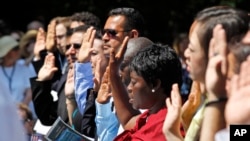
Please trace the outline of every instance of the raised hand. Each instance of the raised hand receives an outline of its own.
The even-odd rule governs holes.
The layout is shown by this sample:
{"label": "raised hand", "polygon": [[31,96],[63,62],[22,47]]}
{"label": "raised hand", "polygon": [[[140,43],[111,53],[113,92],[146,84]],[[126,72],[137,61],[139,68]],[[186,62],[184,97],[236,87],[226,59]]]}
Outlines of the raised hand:
{"label": "raised hand", "polygon": [[176,141],[181,140],[183,139],[180,132],[181,114],[182,101],[181,98],[180,93],[178,88],[178,84],[173,84],[171,94],[171,99],[169,96],[166,100],[166,105],[168,109],[168,114],[167,114],[163,125],[163,129],[162,129],[165,136],[167,140],[174,140]]}
{"label": "raised hand", "polygon": [[227,66],[227,55],[228,51],[227,46],[226,35],[225,31],[222,26],[223,25],[216,25],[214,29],[213,30],[213,36],[210,42],[209,49],[209,60],[206,72],[206,80],[205,78],[206,84],[206,88],[209,95],[208,96],[213,99],[215,98],[222,97],[226,97],[226,93],[225,86],[226,82]]}
{"label": "raised hand", "polygon": [[94,74],[94,90],[98,92],[100,88],[102,80],[103,74],[104,74],[106,70],[104,69],[107,67],[103,67],[105,62],[105,65],[107,61],[106,58],[103,58],[99,57],[94,65],[95,65]]}
{"label": "raised hand", "polygon": [[45,48],[45,40],[46,34],[44,30],[45,29],[39,28],[36,38],[36,41],[34,47],[34,55],[37,60],[41,59],[40,58],[40,54],[39,54],[41,50],[44,50]]}
{"label": "raised hand", "polygon": [[100,90],[98,92],[97,99],[96,99],[98,103],[99,103],[103,104],[108,103],[109,100],[112,94],[111,93],[111,89],[109,77],[110,73],[110,71],[109,67],[107,67],[102,79],[102,84],[101,82]]}
{"label": "raised hand", "polygon": [[44,64],[43,65],[39,71],[38,73],[38,77],[37,79],[38,81],[42,81],[51,80],[53,78],[54,74],[58,69],[55,65],[55,57],[52,53],[48,53],[46,57],[45,58]]}
{"label": "raised hand", "polygon": [[225,112],[225,116],[227,125],[228,128],[230,124],[250,124],[250,118],[249,120],[250,110],[250,105],[249,101],[250,97],[249,91],[250,93],[250,56],[248,56],[247,60],[242,63],[240,68],[240,72],[237,76],[236,74],[232,77],[231,84],[232,88],[231,89],[231,94],[226,104]]}
{"label": "raised hand", "polygon": [[182,124],[185,130],[187,130],[191,122],[193,117],[201,103],[201,91],[199,82],[194,81],[193,80],[192,85],[187,101],[183,104],[181,111],[181,118]]}
{"label": "raised hand", "polygon": [[46,49],[49,51],[53,52],[56,48],[56,32],[55,34],[56,30],[55,32],[56,24],[56,20],[52,20],[49,24],[48,27],[46,39]]}
{"label": "raised hand", "polygon": [[[213,36],[211,40],[210,39],[209,50],[209,58],[205,79],[205,84],[207,92],[207,102],[216,101],[219,99],[227,97],[226,92],[226,87],[225,87],[227,75],[227,48],[226,35],[225,31],[222,26],[222,25],[219,24],[214,27],[213,32]],[[220,130],[226,127],[225,122],[224,113],[225,105],[225,101],[221,101],[216,103],[211,106],[206,106],[206,107],[203,114],[204,116],[201,127],[202,126],[199,140],[211,140],[219,130]]]}
{"label": "raised hand", "polygon": [[72,123],[72,115],[74,111],[74,110],[77,106],[77,104],[75,100],[74,89],[74,67],[73,67],[69,69],[67,76],[67,78],[64,89],[65,93],[67,108],[69,120],[69,122],[72,126],[73,121]]}
{"label": "raised hand", "polygon": [[109,63],[110,71],[111,74],[118,74],[119,72],[119,68],[122,61],[127,48],[127,45],[129,38],[130,37],[126,36],[123,41],[122,44],[119,49],[117,53],[116,50],[117,49],[112,48],[110,54],[110,59]]}
{"label": "raised hand", "polygon": [[65,92],[65,96],[68,97],[74,97],[74,67],[70,68],[67,75],[67,79],[65,85],[65,90],[64,88]]}
{"label": "raised hand", "polygon": [[90,57],[94,41],[95,37],[96,31],[93,27],[89,27],[91,28],[88,28],[86,33],[84,35],[81,47],[79,51],[78,62],[85,63],[83,62],[88,62],[90,61]]}

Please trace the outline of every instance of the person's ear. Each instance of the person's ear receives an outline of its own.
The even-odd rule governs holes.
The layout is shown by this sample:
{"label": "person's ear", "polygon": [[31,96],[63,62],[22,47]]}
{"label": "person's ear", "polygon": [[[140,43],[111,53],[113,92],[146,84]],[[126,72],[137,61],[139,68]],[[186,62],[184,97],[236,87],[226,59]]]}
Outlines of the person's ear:
{"label": "person's ear", "polygon": [[152,91],[153,93],[157,91],[161,86],[161,81],[162,80],[159,79],[155,80],[154,84],[153,82],[152,84]]}
{"label": "person's ear", "polygon": [[133,29],[130,31],[130,35],[132,39],[133,38],[139,37],[139,32],[137,30]]}

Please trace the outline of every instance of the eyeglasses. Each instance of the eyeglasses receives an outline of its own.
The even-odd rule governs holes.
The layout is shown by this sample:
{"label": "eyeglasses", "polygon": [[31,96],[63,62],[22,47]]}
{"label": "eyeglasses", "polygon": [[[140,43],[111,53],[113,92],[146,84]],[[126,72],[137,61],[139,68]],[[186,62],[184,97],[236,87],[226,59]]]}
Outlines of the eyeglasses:
{"label": "eyeglasses", "polygon": [[110,37],[112,37],[117,36],[115,35],[119,32],[127,32],[131,30],[118,31],[113,29],[103,29],[102,31],[102,35],[104,35],[105,33]]}
{"label": "eyeglasses", "polygon": [[71,44],[66,45],[66,50],[68,50],[72,45],[74,49],[79,49],[81,46],[81,44],[75,43]]}

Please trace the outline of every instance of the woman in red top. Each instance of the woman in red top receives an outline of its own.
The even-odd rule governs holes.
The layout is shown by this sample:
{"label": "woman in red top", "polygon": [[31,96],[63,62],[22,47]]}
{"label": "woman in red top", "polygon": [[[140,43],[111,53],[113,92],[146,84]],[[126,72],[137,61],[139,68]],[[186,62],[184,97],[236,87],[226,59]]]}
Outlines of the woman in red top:
{"label": "woman in red top", "polygon": [[[118,118],[124,128],[124,132],[119,135],[115,138],[115,141],[121,141],[140,140],[147,141],[158,140],[156,141],[166,140],[162,132],[162,128],[165,117],[167,113],[167,109],[165,105],[165,100],[170,94],[172,85],[176,83],[180,85],[182,81],[181,68],[181,64],[176,53],[173,49],[168,46],[163,45],[159,44],[154,44],[140,50],[135,56],[130,64],[130,74],[131,80],[126,90],[119,76],[119,66],[122,60],[124,53],[126,49],[127,38],[125,38],[124,42],[120,50],[116,55],[114,51],[111,52],[110,59],[109,69],[107,70],[106,77],[108,77],[103,80],[110,78],[111,89]],[[138,113],[139,109],[144,109],[146,110],[143,114]]]}

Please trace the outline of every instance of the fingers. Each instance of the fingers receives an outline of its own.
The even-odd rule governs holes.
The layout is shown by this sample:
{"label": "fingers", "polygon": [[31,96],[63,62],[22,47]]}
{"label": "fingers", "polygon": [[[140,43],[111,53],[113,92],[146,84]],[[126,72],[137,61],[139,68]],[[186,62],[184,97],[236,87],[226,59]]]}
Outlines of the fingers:
{"label": "fingers", "polygon": [[101,67],[100,66],[101,60],[99,57],[96,62],[94,73],[94,77],[95,75],[94,80],[95,88],[94,88],[97,92],[99,89],[102,81],[101,77],[102,73],[101,75]]}
{"label": "fingers", "polygon": [[122,58],[126,51],[127,47],[127,45],[129,38],[130,37],[126,36],[123,41],[121,47],[120,47],[118,52],[115,57],[116,58]]}
{"label": "fingers", "polygon": [[91,33],[89,41],[91,46],[89,47],[93,47],[94,40],[95,38],[96,30],[92,30]]}
{"label": "fingers", "polygon": [[102,83],[108,83],[109,75],[110,72],[108,71],[110,71],[109,68],[110,67],[107,67],[102,79]]}
{"label": "fingers", "polygon": [[222,74],[224,74],[225,75],[227,71],[227,63],[226,59],[228,51],[226,38],[226,34],[224,28],[223,30],[222,25],[218,30],[217,37],[218,35],[217,40],[218,44],[217,48],[218,47],[217,49],[222,58],[221,70]]}
{"label": "fingers", "polygon": [[189,96],[188,97],[188,101],[191,103],[197,104],[198,103],[199,105],[201,94],[200,83],[196,81],[193,81],[192,84],[191,90]]}
{"label": "fingers", "polygon": [[36,41],[39,41],[44,40],[45,42],[45,32],[43,28],[39,28],[36,38]]}
{"label": "fingers", "polygon": [[173,84],[171,94],[172,105],[173,104],[177,106],[181,107],[182,103],[180,94],[178,86],[178,84]]}
{"label": "fingers", "polygon": [[51,61],[54,56],[52,53],[48,53],[45,58],[45,62],[43,63],[47,64],[51,63]]}
{"label": "fingers", "polygon": [[220,68],[216,68],[221,70],[218,71],[221,71],[222,74],[226,74],[227,68],[227,63],[226,58],[228,50],[227,47],[226,33],[221,24],[217,24],[213,30],[213,34],[214,44],[213,54],[217,54],[220,55],[221,59],[221,63],[220,66],[216,66]]}
{"label": "fingers", "polygon": [[96,64],[95,67],[95,77],[98,77],[99,78],[101,74],[101,58],[97,58]]}
{"label": "fingers", "polygon": [[49,57],[48,61],[50,62],[48,62],[51,66],[55,66],[55,56],[52,54],[50,54]]}
{"label": "fingers", "polygon": [[169,97],[167,98],[166,99],[166,106],[168,107],[172,106],[171,102]]}
{"label": "fingers", "polygon": [[213,30],[213,37],[215,41],[215,50],[213,50],[217,52],[215,53],[220,53],[218,54],[225,56],[226,54],[226,45],[227,47],[226,35],[225,31],[222,26],[223,25],[219,24],[218,25],[217,24]]}
{"label": "fingers", "polygon": [[[122,60],[127,48],[127,45],[129,38],[130,37],[126,36],[123,41],[123,42],[118,50],[117,54],[116,51],[116,49],[115,48],[111,48],[110,55],[109,65],[111,65],[113,63],[121,63]],[[113,69],[112,70],[113,72]]]}
{"label": "fingers", "polygon": [[212,57],[219,54],[223,56],[226,56],[227,52],[227,47],[226,34],[224,29],[223,28],[221,24],[219,24],[215,26],[213,30],[213,36],[211,40],[210,39],[209,50],[209,57]]}
{"label": "fingers", "polygon": [[93,49],[93,46],[95,38],[96,30],[95,31],[93,27],[89,27],[86,32],[86,34],[85,32],[83,38],[82,42],[81,47],[79,52],[78,61],[84,63],[82,62],[86,62],[90,61],[90,55]]}
{"label": "fingers", "polygon": [[[91,27],[88,28],[87,31],[84,36],[83,40],[87,42],[88,42],[92,39],[90,38],[93,38],[93,34],[92,36],[93,33],[92,33],[94,29],[95,28],[91,26]],[[95,35],[95,34],[94,33],[94,35]]]}
{"label": "fingers", "polygon": [[225,31],[222,27],[221,25],[218,30],[216,36],[217,34],[216,40],[217,38],[216,42],[218,42],[218,46],[215,46],[219,48],[215,48],[219,51],[220,55],[223,55],[221,56],[226,57],[227,53],[227,48],[226,33]]}
{"label": "fingers", "polygon": [[48,26],[48,28],[47,33],[48,31],[46,38],[46,49],[50,51],[53,51],[55,46],[56,40],[55,36],[56,36],[55,34],[56,20],[52,20]]}
{"label": "fingers", "polygon": [[215,49],[215,40],[213,37],[210,41],[209,46],[209,56],[208,54],[209,58],[212,58],[215,54],[214,47]]}
{"label": "fingers", "polygon": [[195,92],[200,92],[201,91],[200,88],[200,83],[196,81],[193,81],[192,83],[191,90],[191,94],[193,92],[197,93]]}
{"label": "fingers", "polygon": [[55,67],[55,57],[52,53],[48,53],[45,58],[45,63],[44,61],[45,66],[51,69],[51,71],[57,71],[58,69],[59,68]]}
{"label": "fingers", "polygon": [[113,48],[112,47],[110,51],[109,62],[109,66],[110,64],[115,62],[115,49]]}

